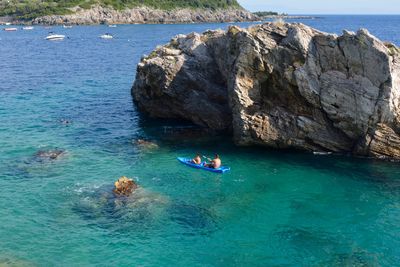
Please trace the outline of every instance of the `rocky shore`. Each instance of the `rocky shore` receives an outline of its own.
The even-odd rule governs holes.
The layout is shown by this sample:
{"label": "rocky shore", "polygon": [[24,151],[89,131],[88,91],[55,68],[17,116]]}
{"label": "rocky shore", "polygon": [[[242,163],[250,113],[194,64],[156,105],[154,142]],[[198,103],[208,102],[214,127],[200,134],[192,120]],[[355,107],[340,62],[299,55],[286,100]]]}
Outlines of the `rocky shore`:
{"label": "rocky shore", "polygon": [[400,50],[395,45],[382,42],[365,30],[360,30],[356,33],[346,31],[340,36],[321,32],[301,24],[268,23],[244,29],[233,26],[226,31],[208,31],[202,34],[180,35],[172,39],[170,43],[156,49],[139,63],[132,94],[139,108],[153,117],[185,119],[212,129],[231,132],[237,145],[258,145],[279,148],[293,148],[311,151],[327,151],[372,157],[400,159]]}
{"label": "rocky shore", "polygon": [[217,10],[207,9],[188,9],[162,10],[145,7],[140,7],[131,9],[117,10],[107,7],[96,6],[89,9],[76,8],[72,10],[75,13],[66,15],[55,15],[40,17],[28,22],[30,24],[43,24],[47,25],[62,24],[162,24],[185,23],[225,22],[232,22],[255,21],[260,20],[260,18],[243,9],[233,9],[235,8]]}

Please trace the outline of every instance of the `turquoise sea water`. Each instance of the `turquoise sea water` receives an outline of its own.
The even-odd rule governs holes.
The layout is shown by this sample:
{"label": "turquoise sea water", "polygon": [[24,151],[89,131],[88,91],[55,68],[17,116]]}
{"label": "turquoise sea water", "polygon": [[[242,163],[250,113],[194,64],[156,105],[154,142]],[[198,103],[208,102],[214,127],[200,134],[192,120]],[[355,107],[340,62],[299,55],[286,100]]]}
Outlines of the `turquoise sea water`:
{"label": "turquoise sea water", "polygon": [[[111,29],[104,26],[75,27],[71,29],[36,27],[34,31],[0,32],[0,264],[49,266],[396,266],[400,261],[400,164],[338,156],[321,157],[299,152],[234,147],[226,136],[209,136],[198,129],[175,122],[150,121],[139,114],[131,101],[130,90],[135,74],[135,67],[141,57],[176,34],[219,28],[226,28],[228,24],[188,25],[126,25]],[[301,21],[322,30],[339,33],[344,28],[355,30],[364,26],[380,38],[400,44],[399,16],[328,16],[323,19]],[[176,162],[176,156],[189,156],[199,151],[209,156],[218,151],[233,171],[221,176],[188,168]],[[115,200],[109,193],[115,180],[123,175],[135,178],[142,187],[131,201]],[[56,160],[42,160],[35,156],[37,151],[56,149],[66,150],[65,155]],[[138,138],[153,140],[159,145],[159,149],[145,149],[132,142]],[[60,42],[50,42],[43,40],[49,31],[65,34],[70,38]],[[106,32],[114,34],[114,40],[100,40],[98,36]],[[70,120],[71,124],[63,124],[61,120]]]}

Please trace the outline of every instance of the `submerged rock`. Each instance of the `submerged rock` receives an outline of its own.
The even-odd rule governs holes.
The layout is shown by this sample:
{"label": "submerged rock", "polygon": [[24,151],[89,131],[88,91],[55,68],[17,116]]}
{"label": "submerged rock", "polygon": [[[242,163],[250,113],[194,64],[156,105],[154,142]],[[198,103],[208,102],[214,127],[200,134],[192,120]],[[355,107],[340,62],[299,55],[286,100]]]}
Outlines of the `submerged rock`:
{"label": "submerged rock", "polygon": [[138,227],[131,227],[136,224],[142,230],[151,226],[153,222],[157,222],[160,218],[164,217],[165,209],[169,202],[169,199],[159,194],[151,192],[141,187],[136,188],[130,195],[118,195],[111,191],[109,185],[93,189],[87,188],[83,190],[79,190],[80,197],[78,202],[73,205],[73,210],[85,219],[92,221],[95,225],[115,231],[127,232],[128,228],[136,232]]}
{"label": "submerged rock", "polygon": [[138,140],[134,140],[133,143],[141,147],[141,148],[148,149],[158,149],[159,147],[155,142],[149,141],[142,139],[136,139]]}
{"label": "submerged rock", "polygon": [[198,230],[202,233],[212,232],[217,229],[217,221],[210,211],[201,207],[187,204],[183,203],[174,203],[169,206],[168,210],[168,214],[171,220],[180,225],[188,229],[187,234],[197,233]]}
{"label": "submerged rock", "polygon": [[120,178],[114,183],[114,185],[115,187],[113,191],[117,196],[128,196],[132,194],[132,192],[138,188],[138,186],[133,180],[124,176]]}
{"label": "submerged rock", "polygon": [[370,252],[361,249],[357,247],[352,249],[349,253],[336,253],[330,256],[328,261],[321,262],[321,266],[373,266],[377,267],[378,266],[382,266],[379,261],[380,256],[378,253]]}
{"label": "submerged rock", "polygon": [[350,153],[356,155],[400,159],[400,50],[392,44],[385,44],[365,30],[361,30],[356,33],[346,31],[340,36],[324,33],[301,24],[267,23],[244,29],[232,25],[228,31],[217,30],[178,36],[165,46],[159,47],[139,63],[132,94],[139,108],[153,117],[185,119],[209,128],[231,132],[236,143],[240,145],[259,145],[280,148],[294,148],[312,151]]}
{"label": "submerged rock", "polygon": [[31,262],[15,258],[15,257],[4,255],[0,255],[0,267],[31,267],[38,266]]}
{"label": "submerged rock", "polygon": [[55,149],[51,150],[41,150],[36,153],[35,154],[34,156],[36,160],[40,161],[49,160],[54,160],[58,159],[64,155],[66,153],[65,150],[58,149]]}
{"label": "submerged rock", "polygon": [[[185,203],[172,201],[165,196],[148,190],[142,187],[135,188],[131,194],[117,194],[109,186],[91,187],[80,187],[77,191],[79,195],[79,200],[73,205],[72,209],[84,219],[92,221],[96,225],[116,231],[121,231],[125,233],[131,229],[137,234],[137,229],[143,230],[160,224],[164,225],[172,223],[180,226],[182,231],[187,234],[205,234],[214,231],[218,228],[216,216],[207,209],[198,206]],[[122,181],[130,181],[130,179],[126,180],[124,176]]]}
{"label": "submerged rock", "polygon": [[72,209],[83,218],[90,221],[99,227],[106,228],[113,231],[128,233],[132,230],[137,235],[137,229],[145,230],[152,227],[158,223],[162,222],[166,215],[166,210],[169,204],[169,199],[162,195],[145,189],[141,187],[137,187],[131,194],[127,195],[116,194],[110,185],[97,187],[88,187],[80,188],[76,191],[79,195],[79,200],[73,205]]}

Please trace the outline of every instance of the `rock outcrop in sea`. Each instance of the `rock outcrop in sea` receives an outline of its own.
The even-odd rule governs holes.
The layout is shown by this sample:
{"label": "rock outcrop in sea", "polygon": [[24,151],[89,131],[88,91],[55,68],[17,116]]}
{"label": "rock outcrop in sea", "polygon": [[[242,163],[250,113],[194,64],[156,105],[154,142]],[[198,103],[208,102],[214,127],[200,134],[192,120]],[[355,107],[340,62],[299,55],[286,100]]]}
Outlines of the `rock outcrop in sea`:
{"label": "rock outcrop in sea", "polygon": [[49,161],[56,160],[60,158],[66,154],[66,151],[61,149],[54,149],[50,150],[39,150],[36,154],[35,152],[34,158],[38,161]]}
{"label": "rock outcrop in sea", "polygon": [[116,195],[121,196],[130,196],[133,192],[135,190],[139,187],[138,186],[133,180],[124,176],[120,178],[114,183],[114,185],[115,187],[113,191]]}
{"label": "rock outcrop in sea", "polygon": [[400,159],[400,50],[395,45],[382,42],[363,29],[355,33],[346,31],[340,36],[321,32],[301,24],[268,23],[244,29],[233,26],[226,31],[209,31],[199,34],[180,35],[142,59],[137,68],[136,80],[132,89],[132,94],[140,109],[153,117],[185,119],[212,129],[230,131],[238,145],[259,145],[280,148],[293,148],[311,151],[327,151],[372,157]]}
{"label": "rock outcrop in sea", "polygon": [[73,14],[61,15],[52,15],[40,17],[33,20],[31,24],[47,24],[51,25],[56,24],[146,24],[154,24],[191,23],[214,22],[232,22],[255,21],[261,19],[250,12],[240,8],[233,8],[216,10],[210,9],[191,9],[187,8],[183,9],[167,10],[154,9],[149,7],[139,7],[130,9],[118,10],[108,7],[95,6],[90,9],[74,8]]}

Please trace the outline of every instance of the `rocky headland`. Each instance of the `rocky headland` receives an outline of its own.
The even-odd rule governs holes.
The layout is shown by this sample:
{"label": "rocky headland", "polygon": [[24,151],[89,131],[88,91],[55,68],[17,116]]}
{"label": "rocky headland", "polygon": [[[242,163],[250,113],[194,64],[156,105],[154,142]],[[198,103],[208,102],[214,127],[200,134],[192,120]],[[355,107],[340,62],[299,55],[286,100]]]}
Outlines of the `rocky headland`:
{"label": "rocky headland", "polygon": [[[95,6],[89,9],[73,8],[73,14],[61,15],[49,15],[36,18],[29,22],[29,24],[43,24],[47,25],[62,24],[162,24],[185,23],[227,22],[235,22],[252,21],[261,20],[257,16],[241,8],[215,9],[208,9],[178,8],[171,10],[167,10],[157,9],[145,6],[121,10],[116,10],[110,7]],[[23,21],[19,23],[25,23]]]}
{"label": "rocky headland", "polygon": [[372,157],[400,159],[400,50],[395,45],[382,42],[363,29],[356,33],[345,31],[339,36],[318,31],[302,24],[268,23],[244,29],[233,26],[226,31],[219,30],[175,36],[169,43],[154,50],[150,55],[143,57],[137,68],[136,79],[132,89],[132,95],[139,108],[153,117],[185,119],[199,125],[232,133],[234,141],[239,145],[258,145],[279,148],[293,148],[311,151],[327,151]]}

